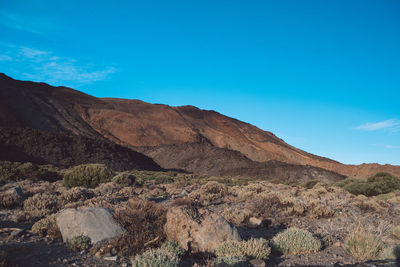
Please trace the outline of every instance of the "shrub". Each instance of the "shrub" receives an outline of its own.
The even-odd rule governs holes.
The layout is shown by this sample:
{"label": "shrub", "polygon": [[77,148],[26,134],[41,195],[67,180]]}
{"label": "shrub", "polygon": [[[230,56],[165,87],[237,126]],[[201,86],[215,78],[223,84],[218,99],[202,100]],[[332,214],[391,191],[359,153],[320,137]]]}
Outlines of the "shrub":
{"label": "shrub", "polygon": [[0,208],[13,209],[17,207],[21,207],[23,204],[23,194],[21,188],[17,187],[16,188],[12,188],[4,192],[0,192]]}
{"label": "shrub", "polygon": [[62,193],[60,197],[61,202],[64,204],[80,201],[84,201],[93,197],[94,197],[94,193],[89,189],[87,189],[83,187],[74,187]]}
{"label": "shrub", "polygon": [[69,169],[64,172],[63,182],[65,186],[72,187],[80,186],[88,188],[93,188],[99,185],[100,183],[109,182],[114,175],[114,172],[103,164],[86,164],[82,165],[79,165]]}
{"label": "shrub", "polygon": [[393,227],[392,232],[392,233],[396,238],[400,240],[400,225]]}
{"label": "shrub", "polygon": [[37,165],[29,162],[25,163],[14,162],[2,161],[0,164],[0,183],[6,183],[13,180],[18,181],[27,179],[35,181],[42,180],[49,181],[53,182],[61,178],[60,174],[58,173],[58,169],[51,165]]}
{"label": "shrub", "polygon": [[28,212],[31,216],[36,217],[42,217],[49,214],[56,212],[58,208],[58,205],[57,198],[53,195],[45,193],[38,193],[29,198],[24,201],[24,210]]}
{"label": "shrub", "polygon": [[81,251],[86,250],[90,247],[90,238],[86,236],[77,236],[68,240],[67,243],[66,242],[68,248],[72,250],[77,252]]}
{"label": "shrub", "polygon": [[246,257],[265,260],[269,257],[271,250],[268,245],[268,241],[262,238],[258,239],[252,238],[246,241],[226,241],[219,245],[216,249],[215,254],[219,257]]}
{"label": "shrub", "polygon": [[159,247],[165,239],[164,227],[166,220],[166,211],[162,206],[158,205],[153,202],[130,199],[127,204],[115,210],[114,215],[115,219],[127,230],[118,240],[112,241],[112,246],[116,247],[121,255],[128,256],[135,255],[144,251],[149,247]]}
{"label": "shrub", "polygon": [[118,184],[122,186],[131,186],[135,183],[136,177],[128,172],[122,172],[113,177],[111,181]]}
{"label": "shrub", "polygon": [[132,262],[132,266],[135,267],[178,267],[179,265],[179,259],[173,254],[172,254],[165,250],[159,249],[155,249],[157,250],[150,250],[136,257],[135,258]]}
{"label": "shrub", "polygon": [[350,254],[355,257],[362,260],[373,259],[377,258],[385,246],[383,242],[379,239],[380,238],[371,231],[367,231],[360,226],[353,229],[347,237],[346,241],[347,245],[347,249]]}
{"label": "shrub", "polygon": [[335,237],[329,234],[323,237],[321,241],[322,241],[322,244],[324,248],[329,247],[336,243],[337,241],[338,243],[338,239]]}
{"label": "shrub", "polygon": [[32,227],[32,231],[35,233],[39,234],[43,234],[43,235],[50,229],[54,226],[56,225],[56,214],[53,214],[48,216],[36,222]]}
{"label": "shrub", "polygon": [[286,202],[281,201],[281,199],[275,194],[270,194],[264,193],[266,194],[261,194],[256,198],[253,199],[249,204],[249,208],[252,213],[265,218],[270,217],[276,217],[280,213],[284,213],[288,208],[292,208],[293,204],[286,201]]}
{"label": "shrub", "polygon": [[226,266],[226,265],[234,267],[246,267],[250,265],[247,262],[247,258],[242,256],[227,256],[225,257],[217,257],[214,262],[215,265],[224,264],[221,266]]}
{"label": "shrub", "polygon": [[301,229],[295,228],[289,228],[275,236],[272,241],[272,245],[273,249],[280,252],[284,254],[300,254],[305,253],[316,252],[320,250],[322,245],[320,241],[314,237],[309,231]]}
{"label": "shrub", "polygon": [[348,178],[336,183],[336,186],[342,187],[349,192],[356,195],[362,194],[366,196],[374,196],[382,194],[386,194],[400,189],[400,179],[388,173],[378,173],[373,176],[369,177],[367,180],[355,178]]}
{"label": "shrub", "polygon": [[393,260],[400,259],[400,246],[390,246],[392,247],[388,247],[382,250],[382,252],[380,256],[380,259],[385,260]]}
{"label": "shrub", "polygon": [[219,200],[224,197],[228,193],[228,189],[226,185],[213,181],[211,181],[206,184],[201,186],[201,188],[191,193],[189,196],[193,199],[200,202],[201,204],[206,205]]}
{"label": "shrub", "polygon": [[182,247],[180,247],[176,241],[167,241],[161,246],[161,250],[162,249],[171,253],[175,255],[180,258],[184,256],[186,252]]}
{"label": "shrub", "polygon": [[320,182],[321,181],[315,180],[311,180],[304,182],[299,185],[307,189],[312,189],[316,184]]}
{"label": "shrub", "polygon": [[240,226],[242,225],[250,218],[251,212],[247,210],[238,208],[236,207],[229,207],[225,209],[224,210],[221,215],[227,220],[232,223],[236,226]]}

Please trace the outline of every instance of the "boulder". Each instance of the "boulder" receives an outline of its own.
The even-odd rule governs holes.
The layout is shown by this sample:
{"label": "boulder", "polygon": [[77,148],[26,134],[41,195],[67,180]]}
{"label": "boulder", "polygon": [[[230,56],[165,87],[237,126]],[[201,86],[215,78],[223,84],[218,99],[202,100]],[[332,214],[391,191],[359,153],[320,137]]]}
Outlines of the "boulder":
{"label": "boulder", "polygon": [[73,208],[63,210],[57,214],[56,221],[62,235],[64,242],[74,237],[83,235],[88,237],[91,239],[92,245],[100,241],[113,238],[119,236],[125,231],[113,218],[109,210],[101,208],[86,207],[78,210]]}
{"label": "boulder", "polygon": [[223,242],[229,240],[241,241],[241,238],[238,233],[237,229],[221,216],[206,208],[187,206],[171,207],[166,214],[167,220],[165,227],[165,232],[168,239],[178,242],[179,245],[186,250],[190,250],[193,252],[214,252],[216,247]]}

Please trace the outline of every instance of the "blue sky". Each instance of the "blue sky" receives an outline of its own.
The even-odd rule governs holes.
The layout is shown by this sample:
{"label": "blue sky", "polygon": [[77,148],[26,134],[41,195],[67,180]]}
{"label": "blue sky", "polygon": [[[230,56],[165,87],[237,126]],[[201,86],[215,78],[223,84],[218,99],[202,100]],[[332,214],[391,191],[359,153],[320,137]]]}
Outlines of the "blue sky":
{"label": "blue sky", "polygon": [[400,164],[400,2],[396,0],[375,1],[363,0],[333,0],[217,1],[213,0],[153,1],[90,1],[0,0],[0,71],[17,79],[43,81],[55,85],[66,85],[96,96],[140,99],[148,102],[175,105],[194,105],[204,109],[211,109],[253,124],[261,128],[272,132],[290,144],[310,152],[346,163],[357,164],[365,162]]}

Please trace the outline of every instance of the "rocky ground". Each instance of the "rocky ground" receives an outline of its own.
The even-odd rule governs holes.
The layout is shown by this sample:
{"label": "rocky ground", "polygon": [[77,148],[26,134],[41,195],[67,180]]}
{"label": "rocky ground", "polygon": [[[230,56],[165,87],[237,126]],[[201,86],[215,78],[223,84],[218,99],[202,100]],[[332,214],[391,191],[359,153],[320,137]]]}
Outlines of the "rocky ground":
{"label": "rocky ground", "polygon": [[[108,182],[101,183],[93,188],[80,186],[66,186],[61,179],[53,182],[29,179],[4,182],[0,190],[1,207],[0,216],[0,266],[133,266],[135,257],[151,249],[157,249],[168,240],[176,240],[185,251],[179,259],[179,266],[213,266],[216,259],[215,250],[224,240],[244,240],[263,238],[269,242],[268,249],[271,253],[264,260],[246,260],[246,266],[334,266],[396,266],[396,246],[400,244],[400,239],[395,230],[400,224],[400,214],[399,197],[395,195],[386,198],[368,197],[361,195],[356,196],[338,187],[321,183],[310,185],[287,185],[227,178],[207,177],[195,177],[189,174],[136,171]],[[67,233],[63,226],[69,224],[67,219],[58,221],[64,210],[77,208],[71,212],[90,211],[95,221],[106,222],[96,212],[96,208],[108,209],[112,220],[127,231],[110,239],[100,241],[78,250],[63,242]],[[297,253],[283,253],[273,248],[274,237],[290,228],[307,230],[321,246],[315,251],[305,251]],[[349,238],[353,233],[379,240],[380,247],[372,253],[367,249],[360,255],[359,251],[351,251]],[[109,226],[98,224],[99,231],[106,232]],[[79,215],[74,215],[74,223],[80,223]],[[91,219],[85,218],[82,225]],[[86,233],[92,235],[89,228]]]}

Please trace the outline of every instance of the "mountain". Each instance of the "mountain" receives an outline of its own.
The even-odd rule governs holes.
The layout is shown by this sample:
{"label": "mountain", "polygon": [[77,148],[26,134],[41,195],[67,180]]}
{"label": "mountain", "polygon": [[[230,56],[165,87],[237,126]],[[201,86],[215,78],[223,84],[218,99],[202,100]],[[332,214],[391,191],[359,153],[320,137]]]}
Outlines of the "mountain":
{"label": "mountain", "polygon": [[143,153],[152,158],[163,168],[173,168],[213,175],[248,175],[255,177],[282,172],[285,178],[291,180],[294,172],[303,173],[302,177],[320,177],[323,173],[332,175],[332,180],[340,179],[341,175],[358,177],[371,175],[384,170],[400,176],[400,166],[371,164],[355,165],[345,165],[333,160],[311,154],[291,146],[271,133],[244,122],[225,116],[214,111],[202,110],[192,106],[173,107],[159,104],[152,104],[137,100],[106,98],[97,98],[66,87],[55,87],[42,83],[15,80],[3,74],[0,77],[0,126],[9,127],[27,127],[41,131],[56,131],[98,140],[108,140],[121,146]]}

